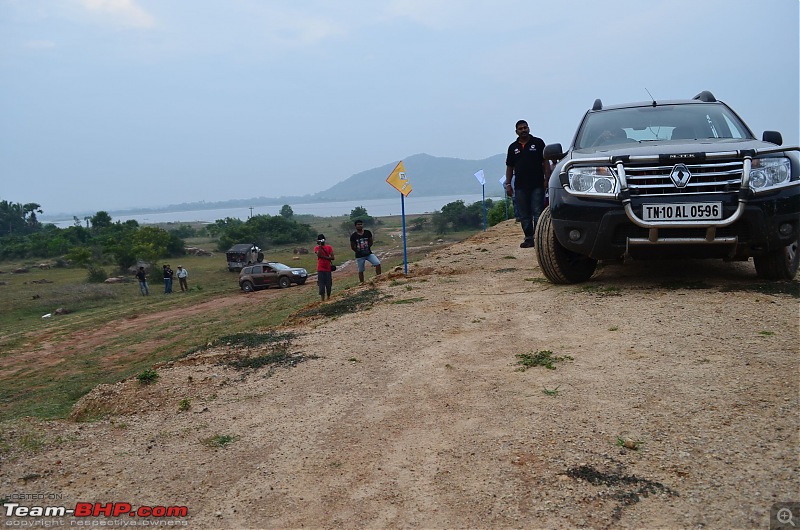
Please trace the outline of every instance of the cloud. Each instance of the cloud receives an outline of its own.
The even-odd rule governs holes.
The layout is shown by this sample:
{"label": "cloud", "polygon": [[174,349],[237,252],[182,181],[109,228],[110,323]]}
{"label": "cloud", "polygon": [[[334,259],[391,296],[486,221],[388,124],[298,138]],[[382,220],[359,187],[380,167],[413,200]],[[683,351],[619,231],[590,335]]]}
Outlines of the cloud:
{"label": "cloud", "polygon": [[111,17],[116,21],[125,25],[138,28],[150,28],[155,26],[155,18],[137,4],[135,0],[79,0],[80,4],[86,9],[92,12],[103,14]]}

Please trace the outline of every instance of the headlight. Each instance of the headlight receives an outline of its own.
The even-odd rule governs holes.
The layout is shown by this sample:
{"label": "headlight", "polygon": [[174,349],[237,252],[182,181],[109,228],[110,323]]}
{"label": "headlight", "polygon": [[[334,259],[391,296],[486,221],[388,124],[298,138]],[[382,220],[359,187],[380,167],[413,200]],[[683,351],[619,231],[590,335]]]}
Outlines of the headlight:
{"label": "headlight", "polygon": [[789,181],[791,177],[791,169],[790,160],[784,156],[780,158],[769,158],[753,159],[750,174],[750,187],[756,191],[760,191]]}
{"label": "headlight", "polygon": [[610,195],[615,193],[617,189],[617,179],[613,170],[609,167],[574,167],[569,170],[569,185],[572,191],[583,193],[606,195]]}

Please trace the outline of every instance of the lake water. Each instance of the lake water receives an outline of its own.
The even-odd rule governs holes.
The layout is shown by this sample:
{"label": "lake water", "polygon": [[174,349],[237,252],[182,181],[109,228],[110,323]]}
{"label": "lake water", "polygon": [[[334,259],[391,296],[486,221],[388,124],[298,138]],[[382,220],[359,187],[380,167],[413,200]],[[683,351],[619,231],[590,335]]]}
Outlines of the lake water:
{"label": "lake water", "polygon": [[[245,220],[252,215],[278,215],[282,205],[260,206],[246,207],[165,212],[149,212],[127,215],[115,215],[114,212],[109,212],[114,222],[118,221],[122,222],[133,219],[142,224],[173,223],[187,223],[194,222],[211,223],[219,219],[234,218]],[[359,206],[363,206],[372,217],[380,217],[401,214],[401,201],[398,193],[397,199],[358,200],[350,201],[298,204],[290,204],[295,215],[307,214],[323,217],[349,215],[352,210]],[[463,200],[466,205],[481,201],[482,195],[471,195],[428,197],[405,197],[405,214],[419,214],[430,213],[440,210],[442,206],[458,200]],[[49,220],[43,216],[40,221],[54,224],[62,229],[73,225],[74,219],[57,219]],[[493,200],[500,200],[496,196]]]}

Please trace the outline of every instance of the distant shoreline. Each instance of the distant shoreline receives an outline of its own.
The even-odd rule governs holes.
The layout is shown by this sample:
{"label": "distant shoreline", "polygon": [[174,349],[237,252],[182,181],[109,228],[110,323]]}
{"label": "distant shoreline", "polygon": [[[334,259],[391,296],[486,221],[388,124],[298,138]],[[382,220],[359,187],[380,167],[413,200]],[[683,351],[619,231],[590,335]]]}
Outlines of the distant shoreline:
{"label": "distant shoreline", "polygon": [[[278,215],[282,205],[287,204],[292,208],[294,215],[312,215],[318,217],[336,217],[349,214],[355,207],[364,207],[371,217],[384,217],[401,215],[403,205],[407,215],[429,214],[440,210],[442,206],[461,199],[468,205],[481,201],[482,196],[478,194],[471,194],[425,197],[408,197],[401,203],[399,192],[397,198],[338,201],[321,201],[298,203],[280,201],[270,205],[257,205],[249,203],[245,206],[238,206],[222,208],[200,208],[192,210],[182,209],[145,209],[108,212],[114,222],[134,220],[141,224],[196,223],[212,223],[219,219],[234,218],[244,220],[257,215]],[[73,225],[76,216],[83,225],[89,215],[53,217],[42,216],[38,219],[43,223],[54,224],[60,228],[65,228]],[[501,200],[501,197],[487,197],[487,199]]]}

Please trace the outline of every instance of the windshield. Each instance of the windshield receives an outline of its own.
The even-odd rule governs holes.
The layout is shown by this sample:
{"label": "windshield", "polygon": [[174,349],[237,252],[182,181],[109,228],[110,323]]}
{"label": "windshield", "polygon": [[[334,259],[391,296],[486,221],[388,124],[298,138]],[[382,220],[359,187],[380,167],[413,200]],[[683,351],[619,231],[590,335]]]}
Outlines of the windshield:
{"label": "windshield", "polygon": [[276,262],[271,262],[270,264],[274,269],[279,270],[288,270],[292,268],[284,264]]}
{"label": "windshield", "polygon": [[588,113],[578,133],[575,144],[576,149],[596,148],[601,146],[648,141],[706,139],[752,139],[752,134],[739,118],[723,104],[684,104],[614,109]]}

